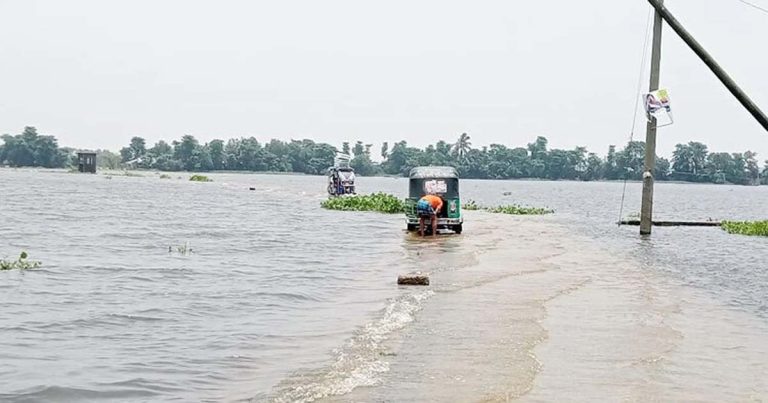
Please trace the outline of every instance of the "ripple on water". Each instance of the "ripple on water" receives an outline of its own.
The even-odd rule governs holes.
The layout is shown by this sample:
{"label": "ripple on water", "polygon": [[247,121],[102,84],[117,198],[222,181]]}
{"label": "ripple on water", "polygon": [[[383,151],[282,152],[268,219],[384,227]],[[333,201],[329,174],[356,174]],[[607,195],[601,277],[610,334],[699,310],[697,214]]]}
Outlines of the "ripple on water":
{"label": "ripple on water", "polygon": [[[481,214],[469,215],[465,235],[424,240],[404,234],[402,216],[332,212],[319,209],[325,183],[323,177],[213,174],[214,182],[205,184],[159,180],[153,176],[105,181],[99,176],[0,170],[0,188],[14,188],[14,194],[3,198],[0,225],[0,256],[15,255],[23,248],[45,266],[30,272],[0,272],[0,309],[1,400],[22,401],[103,400],[232,400],[238,398],[310,400],[308,394],[332,395],[389,379],[397,362],[386,344],[402,332],[433,322],[425,331],[455,337],[457,351],[476,342],[443,326],[449,322],[461,327],[476,320],[495,330],[492,311],[458,304],[457,296],[487,287],[501,300],[507,297],[501,283],[511,286],[562,272],[556,267],[539,264],[538,270],[515,259],[496,259],[497,250],[514,247],[552,257],[563,251],[554,246],[544,251],[536,242],[566,236],[523,225],[536,218],[486,218]],[[642,264],[643,269],[677,279],[744,314],[767,318],[768,269],[764,266],[768,245],[764,239],[729,236],[718,230],[657,230],[650,242],[637,240],[636,230],[613,226],[622,184],[553,182],[462,181],[463,197],[488,205],[512,202],[554,208],[559,214],[551,220],[567,219],[571,229],[588,235],[594,242]],[[764,188],[663,185],[657,188],[659,219],[754,218],[768,216]],[[435,296],[416,301],[415,294],[392,286],[398,274],[412,271],[433,272]],[[390,178],[365,178],[360,180],[360,192],[381,190],[403,196],[408,182]],[[528,319],[544,313],[525,303],[507,310],[518,320],[507,329],[539,331]],[[185,256],[168,252],[168,246],[190,243],[194,252]],[[628,198],[626,211],[637,211],[639,198]],[[492,333],[478,331],[475,336],[495,341]],[[410,322],[420,314],[435,320]],[[629,192],[639,192],[639,184],[628,184]],[[451,317],[448,307],[454,305],[458,316]],[[457,383],[472,381],[464,375]]]}

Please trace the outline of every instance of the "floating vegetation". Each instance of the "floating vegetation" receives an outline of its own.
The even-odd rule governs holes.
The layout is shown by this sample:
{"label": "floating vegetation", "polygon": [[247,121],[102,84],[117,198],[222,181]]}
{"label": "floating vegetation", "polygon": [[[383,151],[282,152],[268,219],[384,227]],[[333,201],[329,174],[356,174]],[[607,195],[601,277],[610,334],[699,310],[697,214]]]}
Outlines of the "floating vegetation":
{"label": "floating vegetation", "polygon": [[541,215],[554,213],[554,210],[546,208],[529,207],[517,205],[511,205],[492,207],[483,207],[479,205],[473,200],[470,200],[462,205],[462,210],[468,211],[483,210],[491,213],[495,213],[515,215]]}
{"label": "floating vegetation", "polygon": [[213,180],[207,177],[207,176],[195,174],[196,175],[192,175],[189,179],[190,181],[201,182],[212,182]]}
{"label": "floating vegetation", "polygon": [[179,254],[182,255],[188,255],[192,253],[192,248],[189,242],[185,242],[183,245],[173,246],[169,246],[168,249],[169,254],[173,253],[174,251]]}
{"label": "floating vegetation", "polygon": [[172,177],[170,175],[166,174],[162,174],[158,177],[161,179],[172,179]]}
{"label": "floating vegetation", "polygon": [[482,209],[481,208],[474,200],[470,200],[461,206],[462,210],[473,211]]}
{"label": "floating vegetation", "polygon": [[542,215],[554,213],[554,211],[550,209],[546,208],[529,207],[517,205],[507,205],[505,206],[501,206],[490,208],[486,208],[485,210],[492,213],[497,213],[515,215]]}
{"label": "floating vegetation", "polygon": [[373,211],[390,214],[403,213],[405,209],[405,205],[402,200],[393,195],[379,192],[368,195],[355,195],[329,198],[321,203],[321,207],[332,210],[351,211]]}
{"label": "floating vegetation", "polygon": [[17,269],[22,270],[33,269],[39,267],[42,263],[38,261],[27,260],[28,254],[23,250],[17,260],[8,260],[0,259],[0,270],[8,270]]}
{"label": "floating vegetation", "polygon": [[723,221],[721,224],[721,228],[730,234],[735,234],[755,236],[768,236],[768,219],[763,221]]}

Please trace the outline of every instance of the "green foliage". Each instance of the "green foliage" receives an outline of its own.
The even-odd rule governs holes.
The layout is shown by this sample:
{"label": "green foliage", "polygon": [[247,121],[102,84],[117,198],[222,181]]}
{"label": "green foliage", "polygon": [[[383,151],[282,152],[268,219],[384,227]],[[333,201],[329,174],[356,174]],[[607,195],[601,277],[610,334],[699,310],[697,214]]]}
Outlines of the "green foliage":
{"label": "green foliage", "polygon": [[761,175],[756,153],[749,151],[742,153],[709,152],[706,145],[698,142],[690,142],[686,144],[676,144],[673,156],[671,178],[677,180],[696,182],[727,183],[750,185],[759,184]]}
{"label": "green foliage", "polygon": [[511,205],[492,207],[482,207],[472,200],[470,200],[462,205],[462,210],[469,211],[483,210],[492,213],[497,213],[515,215],[541,215],[554,213],[553,210],[546,208],[529,207],[517,205]]}
{"label": "green foliage", "polygon": [[23,250],[17,260],[10,260],[0,259],[0,271],[4,270],[8,270],[17,269],[22,270],[33,269],[41,266],[42,263],[38,261],[33,261],[27,260],[28,254]]}
{"label": "green foliage", "polygon": [[756,236],[768,236],[768,219],[763,221],[723,221],[721,224],[721,228],[731,234],[736,234]]}
{"label": "green foliage", "polygon": [[404,202],[398,198],[392,195],[383,193],[375,193],[368,195],[359,195],[335,197],[327,199],[321,203],[321,207],[332,210],[351,211],[374,211],[391,214],[404,213]]}
{"label": "green foliage", "polygon": [[469,201],[465,203],[461,206],[462,210],[471,211],[479,210],[482,208],[473,200],[469,200]]}
{"label": "green foliage", "polygon": [[122,164],[121,156],[108,150],[103,150],[99,149],[101,150],[96,150],[96,154],[97,167],[101,169],[117,170],[121,168],[121,162]]}
{"label": "green foliage", "polygon": [[547,208],[543,208],[529,207],[517,205],[507,205],[505,206],[501,206],[490,208],[486,208],[485,210],[492,213],[498,213],[514,215],[541,215],[554,213],[554,211]]}
{"label": "green foliage", "polygon": [[7,134],[0,136],[4,143],[0,148],[0,165],[6,163],[15,167],[23,167],[27,166],[51,168],[63,168],[67,166],[70,161],[70,157],[73,150],[69,149],[60,149],[55,136],[39,135],[34,127],[24,127],[22,134],[14,136]]}
{"label": "green foliage", "polygon": [[192,175],[189,179],[190,181],[199,182],[212,182],[213,180],[207,177],[207,176],[195,174],[196,175]]}
{"label": "green foliage", "polygon": [[[405,176],[415,166],[444,165],[456,167],[462,178],[487,179],[506,179],[529,178],[556,180],[641,180],[644,168],[645,143],[641,141],[630,141],[622,150],[611,144],[604,158],[581,147],[570,149],[550,149],[547,138],[540,136],[525,147],[510,147],[500,144],[492,144],[486,147],[473,148],[470,135],[462,132],[455,141],[439,141],[422,149],[410,146],[404,140],[396,143],[383,142],[380,153],[383,160],[380,164],[371,159],[371,145],[360,141],[342,143],[342,152],[352,155],[351,165],[361,177],[382,174]],[[161,140],[149,149],[143,137],[135,137],[117,154],[104,150],[97,150],[97,161],[101,169],[132,168],[198,172],[221,170],[236,171],[291,172],[320,175],[332,164],[337,150],[334,146],[305,139],[286,142],[274,139],[262,144],[253,137],[231,139],[227,141],[217,139],[202,144],[192,135],[184,135],[179,140],[168,143]],[[654,174],[656,181],[671,180],[702,182],[746,184],[768,183],[768,166],[761,173],[756,153],[749,151],[742,153],[710,153],[706,145],[698,142],[676,145],[671,161],[658,156]],[[62,168],[72,163],[74,149],[59,148],[55,137],[38,135],[34,127],[26,127],[21,135],[2,135],[3,143],[0,147],[0,165]]]}
{"label": "green foliage", "polygon": [[130,142],[130,145],[121,149],[120,152],[122,158],[122,162],[130,162],[144,157],[147,154],[145,140],[140,137],[133,137]]}

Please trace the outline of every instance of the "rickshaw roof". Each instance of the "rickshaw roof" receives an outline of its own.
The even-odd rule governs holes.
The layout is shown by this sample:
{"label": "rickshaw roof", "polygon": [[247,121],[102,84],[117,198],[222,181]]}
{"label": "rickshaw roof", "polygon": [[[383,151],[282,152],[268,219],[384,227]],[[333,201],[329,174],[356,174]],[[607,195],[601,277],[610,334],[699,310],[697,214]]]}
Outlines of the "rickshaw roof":
{"label": "rickshaw roof", "polygon": [[457,170],[453,167],[447,166],[427,166],[425,167],[416,167],[411,170],[409,177],[412,179],[419,179],[442,178],[458,178]]}

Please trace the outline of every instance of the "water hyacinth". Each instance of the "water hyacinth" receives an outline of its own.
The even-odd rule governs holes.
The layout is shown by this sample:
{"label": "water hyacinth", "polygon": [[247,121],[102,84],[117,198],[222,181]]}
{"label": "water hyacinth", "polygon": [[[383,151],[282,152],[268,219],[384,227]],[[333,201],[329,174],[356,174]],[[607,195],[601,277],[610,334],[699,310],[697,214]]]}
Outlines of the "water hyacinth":
{"label": "water hyacinth", "polygon": [[200,182],[212,182],[212,179],[208,178],[207,176],[195,174],[196,175],[192,175],[189,180],[191,181]]}
{"label": "water hyacinth", "polygon": [[463,210],[468,211],[483,210],[492,213],[496,213],[514,215],[541,215],[554,213],[553,210],[546,208],[529,207],[517,205],[511,205],[492,207],[482,207],[472,200],[470,200],[461,206]]}
{"label": "water hyacinth", "polygon": [[731,234],[735,234],[755,236],[768,236],[768,219],[763,221],[723,221],[721,224],[721,228]]}
{"label": "water hyacinth", "polygon": [[28,254],[23,250],[17,260],[6,260],[0,259],[0,270],[8,270],[17,269],[22,270],[33,269],[41,266],[41,262],[37,261],[33,261],[27,260]]}
{"label": "water hyacinth", "polygon": [[471,211],[480,210],[481,208],[474,200],[470,200],[461,206],[462,210]]}
{"label": "water hyacinth", "polygon": [[554,213],[554,211],[550,209],[546,208],[529,207],[517,205],[507,205],[505,206],[501,206],[490,208],[486,208],[485,210],[492,213],[497,213],[515,215],[542,215]]}
{"label": "water hyacinth", "polygon": [[321,207],[332,210],[351,211],[373,211],[391,214],[404,213],[404,202],[395,196],[381,192],[368,195],[357,195],[329,198],[321,203]]}

